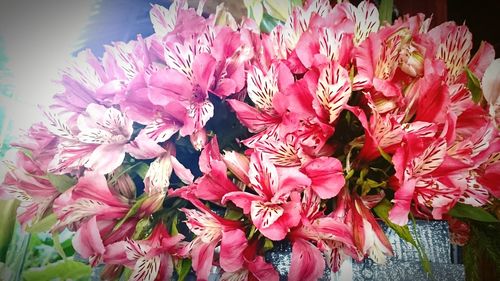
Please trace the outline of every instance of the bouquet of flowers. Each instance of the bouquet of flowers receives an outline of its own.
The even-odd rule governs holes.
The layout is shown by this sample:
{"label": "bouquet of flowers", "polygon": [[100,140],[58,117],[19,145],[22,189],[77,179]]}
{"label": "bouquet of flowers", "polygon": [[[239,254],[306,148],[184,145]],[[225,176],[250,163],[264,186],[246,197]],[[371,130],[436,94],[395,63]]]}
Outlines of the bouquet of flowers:
{"label": "bouquet of flowers", "polygon": [[264,255],[279,241],[287,241],[293,246],[288,280],[318,280],[327,266],[335,273],[347,256],[359,262],[367,257],[381,264],[394,252],[378,221],[404,232],[411,217],[436,220],[469,217],[497,220],[488,210],[500,195],[500,186],[494,181],[500,177],[500,60],[495,60],[494,48],[485,41],[472,56],[472,36],[466,26],[448,22],[430,29],[430,19],[421,14],[381,22],[376,5],[365,0],[357,6],[344,2],[333,5],[325,1],[279,1],[245,1],[250,15],[239,23],[220,5],[214,15],[202,16],[203,1],[197,10],[188,7],[186,1],[175,1],[169,8],[153,5],[150,14],[155,34],[126,43],[120,41],[107,46],[101,59],[88,50],[82,51],[61,74],[60,82],[64,90],[56,94],[52,106],[44,111],[46,121],[32,125],[24,139],[11,145],[17,149],[17,162],[11,164],[0,191],[2,196],[20,199],[19,222],[26,228],[53,220],[52,233],[68,228],[76,232],[72,244],[77,253],[93,266],[105,263],[102,278],[113,279],[128,271],[131,280],[168,280],[175,274],[180,280],[192,269],[200,281],[208,278],[212,265],[221,268],[221,280],[278,280],[279,275]]}

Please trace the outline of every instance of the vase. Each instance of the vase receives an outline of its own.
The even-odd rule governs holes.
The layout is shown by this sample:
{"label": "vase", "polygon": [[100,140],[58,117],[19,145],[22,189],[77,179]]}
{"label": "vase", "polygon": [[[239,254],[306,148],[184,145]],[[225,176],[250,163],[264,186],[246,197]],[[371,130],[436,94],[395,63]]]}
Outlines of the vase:
{"label": "vase", "polygon": [[[344,261],[339,272],[333,273],[328,267],[320,280],[324,281],[328,280],[337,281],[363,281],[367,280],[388,281],[395,281],[436,280],[448,280],[452,281],[465,280],[465,274],[463,265],[455,263],[451,256],[452,246],[450,243],[448,225],[446,221],[416,221],[416,237],[427,255],[431,265],[431,277],[424,271],[417,250],[411,245],[402,239],[391,229],[384,225],[382,226],[394,250],[394,256],[387,259],[386,264],[382,265],[375,264],[369,257],[360,262],[349,260]],[[291,260],[291,245],[287,242],[280,242],[275,245],[276,247],[266,253],[266,260],[272,264],[278,272],[280,276],[280,280],[287,280],[287,276]],[[414,226],[409,225],[411,230]]]}

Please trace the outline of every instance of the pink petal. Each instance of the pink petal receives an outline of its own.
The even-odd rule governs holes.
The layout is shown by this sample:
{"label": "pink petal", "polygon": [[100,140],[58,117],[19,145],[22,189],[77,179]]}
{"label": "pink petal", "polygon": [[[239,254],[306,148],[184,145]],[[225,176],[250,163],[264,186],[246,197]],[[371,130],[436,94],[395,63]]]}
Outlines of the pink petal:
{"label": "pink petal", "polygon": [[206,92],[213,82],[213,76],[216,64],[215,60],[210,54],[203,53],[196,55],[192,66],[194,79],[198,84],[201,88],[203,92],[207,93]]}
{"label": "pink petal", "polygon": [[113,171],[122,164],[125,157],[125,146],[122,144],[102,144],[97,147],[92,153],[89,160],[84,166],[98,173],[105,174],[109,173]]}
{"label": "pink petal", "polygon": [[247,242],[245,233],[240,229],[234,229],[234,230],[222,232],[222,236],[220,254],[220,265],[224,271],[229,272],[233,272],[239,270],[243,265],[243,253],[247,246]]}
{"label": "pink petal", "polygon": [[271,264],[265,262],[264,258],[261,256],[257,256],[254,261],[250,262],[248,265],[248,270],[260,281],[278,281],[279,279],[279,275]]}
{"label": "pink petal", "polygon": [[172,166],[175,173],[183,183],[188,184],[192,184],[194,179],[194,177],[189,169],[188,169],[177,160],[177,158],[172,156],[171,159]]}
{"label": "pink petal", "polygon": [[72,241],[73,246],[76,251],[84,258],[88,258],[92,256],[99,256],[104,254],[105,250],[97,225],[96,217],[94,216],[85,223],[81,225],[74,237]]}
{"label": "pink petal", "polygon": [[239,191],[235,191],[237,192],[231,192],[224,195],[221,203],[225,205],[227,201],[231,201],[232,202],[238,207],[242,209],[243,209],[243,213],[248,214],[250,213],[251,209],[251,204],[252,202],[257,200],[261,200],[261,197],[258,196],[250,193]]}
{"label": "pink petal", "polygon": [[485,72],[488,66],[492,63],[495,58],[495,50],[492,45],[487,42],[482,41],[477,52],[470,61],[468,66],[470,70],[474,73],[479,80],[482,80]]}
{"label": "pink petal", "polygon": [[298,57],[302,63],[306,68],[310,68],[313,63],[314,57],[315,54],[319,53],[319,41],[317,37],[317,33],[315,31],[314,33],[309,31],[310,32],[304,32],[297,43],[295,50]]}
{"label": "pink petal", "polygon": [[217,244],[217,240],[209,244],[205,243],[201,243],[195,246],[191,252],[192,260],[192,266],[196,273],[198,280],[207,280],[211,270],[214,253],[215,248]]}
{"label": "pink petal", "polygon": [[292,256],[291,260],[290,271],[288,275],[288,280],[293,281],[315,281],[319,279],[323,274],[325,269],[325,260],[319,249],[306,240],[298,239],[294,241],[292,248]]}
{"label": "pink petal", "polygon": [[129,260],[125,251],[126,248],[128,244],[128,242],[124,241],[120,241],[106,246],[105,255],[104,253],[103,259],[106,264],[124,265],[132,269],[135,264],[135,261]]}
{"label": "pink petal", "polygon": [[148,137],[141,131],[137,137],[132,141],[128,144],[125,147],[126,152],[130,154],[133,157],[137,159],[150,159],[155,158],[159,156],[166,151],[154,141]]}
{"label": "pink petal", "polygon": [[332,198],[338,194],[345,183],[343,172],[342,165],[338,159],[331,157],[322,157],[311,160],[302,167],[303,172],[312,180],[311,188],[318,194],[320,198],[325,199]]}
{"label": "pink petal", "polygon": [[243,102],[237,100],[231,99],[226,100],[235,112],[239,120],[244,126],[248,128],[250,132],[256,133],[264,130],[271,124],[276,123],[276,118],[270,116],[266,114],[260,112],[254,108]]}
{"label": "pink petal", "polygon": [[404,181],[400,188],[396,192],[394,196],[396,197],[393,200],[394,204],[393,208],[389,212],[389,218],[392,222],[401,226],[405,226],[408,222],[408,215],[410,211],[410,207],[415,187],[416,179],[410,179],[405,181]]}

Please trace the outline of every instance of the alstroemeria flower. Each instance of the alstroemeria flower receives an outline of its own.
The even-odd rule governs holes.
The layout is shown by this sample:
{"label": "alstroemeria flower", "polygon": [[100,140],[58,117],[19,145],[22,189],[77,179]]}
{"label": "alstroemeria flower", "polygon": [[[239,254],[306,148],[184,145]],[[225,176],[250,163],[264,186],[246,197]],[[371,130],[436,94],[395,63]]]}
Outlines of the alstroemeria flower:
{"label": "alstroemeria flower", "polygon": [[166,45],[165,49],[168,68],[161,69],[152,75],[149,80],[148,87],[150,101],[154,104],[162,106],[166,106],[171,103],[178,104],[186,109],[185,115],[181,117],[183,126],[180,129],[180,134],[185,136],[203,128],[208,120],[213,116],[214,112],[213,104],[208,99],[208,88],[213,82],[216,63],[215,59],[208,53],[194,53],[189,43],[181,44],[174,41],[171,46]]}
{"label": "alstroemeria flower", "polygon": [[235,112],[240,122],[251,132],[256,134],[242,143],[251,148],[256,141],[277,138],[279,127],[281,123],[283,114],[286,114],[285,102],[283,94],[287,87],[293,83],[294,79],[289,69],[284,64],[277,64],[270,67],[267,73],[256,67],[247,74],[247,91],[249,97],[256,106],[252,107],[245,103],[234,99],[227,100]]}
{"label": "alstroemeria flower", "polygon": [[173,171],[186,184],[191,184],[194,178],[191,172],[180,163],[175,156],[175,146],[171,143],[166,143],[164,152],[160,155],[151,163],[144,179],[145,187],[145,192],[150,195],[158,193],[166,194],[167,190],[170,185],[170,178]]}
{"label": "alstroemeria flower", "polygon": [[25,227],[29,221],[34,222],[44,217],[50,210],[54,200],[60,193],[47,178],[47,172],[41,169],[40,163],[28,156],[23,152],[19,151],[15,155],[16,160],[15,165],[10,165],[9,169],[5,175],[4,179],[0,186],[0,198],[7,199],[18,199],[21,203],[18,218],[22,226]]}
{"label": "alstroemeria flower", "polygon": [[391,244],[372,214],[361,199],[356,195],[354,195],[352,204],[353,230],[353,236],[355,244],[360,252],[368,256],[377,263],[384,264],[387,256],[392,256],[393,252]]}
{"label": "alstroemeria flower", "polygon": [[257,153],[252,154],[250,161],[250,168],[248,173],[252,189],[258,194],[240,191],[232,192],[225,195],[222,202],[231,201],[241,208],[245,214],[250,214],[253,223],[263,235],[272,240],[279,240],[284,239],[290,229],[298,224],[300,220],[300,199],[297,192],[310,185],[311,181],[307,176],[302,173],[295,167],[278,169],[261,153]]}
{"label": "alstroemeria flower", "polygon": [[85,111],[89,104],[95,103],[98,104],[106,104],[110,102],[109,97],[99,95],[102,90],[110,80],[99,60],[93,54],[89,49],[79,52],[77,57],[72,60],[70,65],[62,71],[60,84],[63,86],[64,90],[53,97],[55,102],[50,108],[57,109],[63,112],[67,112],[73,115],[77,115]]}
{"label": "alstroemeria flower", "polygon": [[279,280],[279,275],[275,268],[274,268],[272,264],[266,262],[263,256],[257,255],[259,241],[256,239],[252,240],[249,244],[245,249],[242,254],[244,261],[241,269],[233,272],[223,272],[220,278],[221,281],[224,280],[228,281],[233,280],[248,280],[271,281],[275,281]]}
{"label": "alstroemeria flower", "polygon": [[488,103],[490,107],[490,114],[495,122],[496,126],[500,126],[500,63],[500,59],[496,59],[489,65],[485,72],[482,80],[483,90],[484,97]]}
{"label": "alstroemeria flower", "polygon": [[199,160],[199,166],[203,176],[195,180],[195,184],[192,188],[194,189],[194,193],[198,198],[211,201],[216,203],[220,203],[224,195],[228,193],[241,190],[227,177],[227,167],[220,152],[216,136],[207,144],[201,153]]}
{"label": "alstroemeria flower", "polygon": [[170,280],[172,276],[174,268],[174,259],[178,256],[182,246],[181,241],[185,237],[180,234],[173,236],[169,235],[163,223],[158,223],[153,230],[151,234],[147,239],[138,241],[129,239],[125,241],[121,241],[110,245],[106,247],[106,252],[103,258],[107,263],[125,265],[133,269],[130,279],[135,281],[146,280]]}
{"label": "alstroemeria flower", "polygon": [[121,112],[113,107],[107,108],[101,105],[95,104],[89,104],[85,112],[79,115],[76,124],[76,128],[73,129],[62,121],[53,115],[48,114],[51,131],[60,137],[57,153],[54,158],[49,167],[49,171],[57,173],[71,172],[78,169],[83,166],[96,172],[104,174],[111,172],[123,163],[125,155],[125,148],[132,134],[132,122]]}
{"label": "alstroemeria flower", "polygon": [[192,258],[193,266],[199,280],[207,280],[213,262],[215,249],[220,242],[220,253],[219,262],[222,269],[227,272],[234,272],[242,268],[243,264],[243,252],[247,245],[245,233],[241,228],[241,222],[224,219],[215,214],[204,205],[197,198],[191,198],[191,202],[199,209],[181,209],[186,215],[187,219],[186,223],[188,227],[196,236],[187,246]]}
{"label": "alstroemeria flower", "polygon": [[[327,264],[333,272],[338,272],[343,256],[347,254],[358,260],[353,240],[353,236],[349,221],[342,221],[332,216],[326,217],[320,209],[320,205],[321,199],[309,189],[303,191],[301,218],[301,225],[295,228],[291,231],[290,238],[293,244],[292,249],[292,262],[289,277],[292,280],[316,280],[322,276],[325,268],[325,257]],[[343,208],[343,196],[339,196],[342,198],[338,202],[337,210],[347,212],[350,210]]]}
{"label": "alstroemeria flower", "polygon": [[79,178],[75,186],[66,191],[54,201],[53,209],[59,219],[58,226],[61,227],[70,225],[74,223],[81,223],[82,220],[96,216],[98,220],[102,218],[109,219],[118,219],[123,217],[129,210],[130,206],[117,198],[111,193],[108,184],[104,175],[92,172],[88,172]]}

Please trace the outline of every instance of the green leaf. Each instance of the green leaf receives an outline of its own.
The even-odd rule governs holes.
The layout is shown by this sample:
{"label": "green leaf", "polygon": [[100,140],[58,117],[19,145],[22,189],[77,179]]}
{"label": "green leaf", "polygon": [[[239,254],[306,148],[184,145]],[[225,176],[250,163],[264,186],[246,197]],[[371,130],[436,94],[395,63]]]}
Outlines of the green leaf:
{"label": "green leaf", "polygon": [[58,175],[49,173],[48,175],[47,173],[47,178],[54,187],[61,193],[67,190],[76,184],[77,180],[67,175]]}
{"label": "green leaf", "polygon": [[498,220],[491,214],[485,210],[479,207],[475,207],[470,205],[459,203],[457,203],[449,212],[450,215],[454,217],[461,218],[465,218],[474,220],[482,222],[498,222]]}
{"label": "green leaf", "polygon": [[273,242],[270,240],[266,238],[264,244],[263,248],[264,252],[273,248]]}
{"label": "green leaf", "polygon": [[228,208],[225,213],[224,219],[225,218],[231,220],[238,221],[243,215],[243,213],[241,211],[229,208]]}
{"label": "green leaf", "polygon": [[80,279],[85,279],[89,280],[91,273],[91,269],[88,265],[72,260],[68,259],[51,264],[45,267],[37,268],[32,268],[24,272],[23,275],[24,280],[29,281],[49,281],[57,279],[61,280]]}
{"label": "green leaf", "polygon": [[52,234],[52,238],[54,243],[54,248],[59,255],[64,259],[66,259],[67,258],[62,246],[60,242],[59,235],[57,232],[55,232]]}
{"label": "green leaf", "polygon": [[392,163],[392,157],[388,154],[380,147],[378,147],[378,149],[381,155],[384,159],[390,163]]}
{"label": "green leaf", "polygon": [[55,213],[46,216],[37,222],[30,226],[26,228],[26,231],[30,233],[36,233],[49,231],[52,226],[57,222],[57,217]]}
{"label": "green leaf", "polygon": [[138,165],[136,164],[133,170],[137,175],[141,177],[141,179],[144,179],[146,175],[148,170],[149,170],[149,165],[145,164],[147,163],[140,162]]}
{"label": "green leaf", "polygon": [[191,259],[182,259],[184,260],[179,260],[175,267],[178,275],[178,281],[183,281],[186,277],[187,275],[190,271],[192,262]]}
{"label": "green leaf", "polygon": [[[419,255],[420,260],[424,271],[430,273],[431,271],[430,262],[424,250],[419,243],[418,238],[414,238],[411,233],[409,229],[408,225],[402,226],[392,223],[388,218],[390,209],[393,207],[389,200],[383,199],[373,210],[389,227],[395,231],[397,235],[415,247]],[[416,226],[414,229],[414,233],[416,236]]]}
{"label": "green leaf", "polygon": [[143,196],[137,200],[127,213],[115,226],[112,231],[113,232],[114,232],[120,228],[123,224],[127,220],[131,217],[135,215],[140,208],[144,201],[148,198],[147,196]]}
{"label": "green leaf", "polygon": [[178,228],[177,227],[178,221],[178,217],[176,214],[172,220],[171,227],[171,235],[173,236],[179,234]]}
{"label": "green leaf", "polygon": [[265,13],[264,13],[260,26],[261,31],[267,33],[271,32],[274,28],[279,22],[280,21],[270,16],[269,14]]}
{"label": "green leaf", "polygon": [[139,175],[143,180],[150,166],[143,162],[138,162],[136,164],[124,167],[120,172],[114,173],[112,177],[109,181],[110,184],[116,184],[117,180],[122,176],[127,173],[135,173]]}
{"label": "green leaf", "polygon": [[483,95],[481,87],[481,84],[479,80],[471,70],[467,67],[465,69],[467,77],[467,87],[470,91],[472,95],[472,99],[475,103],[479,103],[481,100]]}
{"label": "green leaf", "polygon": [[392,208],[392,206],[389,200],[385,199],[384,199],[374,208],[373,209],[377,216],[380,218],[403,239],[411,244],[416,247],[417,243],[416,242],[412,236],[409,229],[407,225],[405,226],[400,226],[391,222],[388,217],[390,209]]}
{"label": "green leaf", "polygon": [[281,1],[273,0],[264,0],[263,3],[267,13],[274,18],[275,18],[281,21],[285,21],[289,17],[290,9],[291,8],[290,3],[287,5],[283,5],[285,4]]}
{"label": "green leaf", "polygon": [[392,24],[393,1],[394,0],[381,0],[379,8],[379,15],[380,23],[382,24],[385,22]]}
{"label": "green leaf", "polygon": [[260,0],[244,0],[244,4],[247,10],[247,14],[249,18],[253,19],[257,24],[258,25],[261,23],[263,15],[263,6]]}

